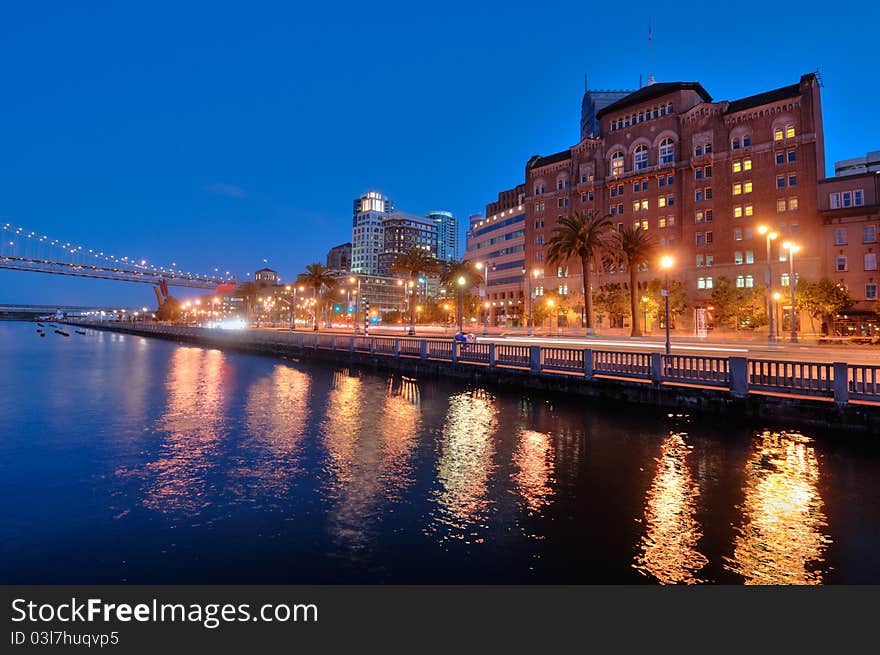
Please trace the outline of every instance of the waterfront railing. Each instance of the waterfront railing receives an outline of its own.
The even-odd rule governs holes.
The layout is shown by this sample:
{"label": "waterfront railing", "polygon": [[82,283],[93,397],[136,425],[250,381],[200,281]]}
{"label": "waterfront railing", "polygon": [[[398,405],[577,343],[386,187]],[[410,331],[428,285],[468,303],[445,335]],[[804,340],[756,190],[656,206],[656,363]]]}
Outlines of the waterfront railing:
{"label": "waterfront railing", "polygon": [[145,324],[97,323],[86,321],[70,321],[93,327],[245,347],[255,346],[261,349],[283,349],[344,352],[366,354],[377,357],[402,358],[449,362],[457,366],[477,366],[524,371],[538,375],[564,375],[588,380],[613,378],[660,385],[667,384],[724,389],[741,398],[754,392],[827,399],[842,405],[852,402],[880,402],[880,366],[746,358],[634,352],[552,346],[493,343],[460,343],[450,339],[353,335],[300,331],[243,330],[233,331],[208,328]]}

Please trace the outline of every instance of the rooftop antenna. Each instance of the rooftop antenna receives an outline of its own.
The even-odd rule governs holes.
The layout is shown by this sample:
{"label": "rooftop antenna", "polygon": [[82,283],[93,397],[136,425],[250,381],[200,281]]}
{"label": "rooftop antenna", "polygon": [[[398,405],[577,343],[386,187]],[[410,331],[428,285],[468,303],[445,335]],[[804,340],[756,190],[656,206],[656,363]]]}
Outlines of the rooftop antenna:
{"label": "rooftop antenna", "polygon": [[649,18],[648,33],[649,59],[649,72],[648,76],[647,85],[651,85],[655,83],[655,79],[653,75],[653,41],[651,20]]}

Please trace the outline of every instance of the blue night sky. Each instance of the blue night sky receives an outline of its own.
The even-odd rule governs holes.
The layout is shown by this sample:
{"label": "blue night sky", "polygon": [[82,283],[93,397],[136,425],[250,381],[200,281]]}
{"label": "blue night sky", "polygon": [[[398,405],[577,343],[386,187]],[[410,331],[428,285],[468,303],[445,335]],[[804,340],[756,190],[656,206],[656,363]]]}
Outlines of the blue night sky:
{"label": "blue night sky", "polygon": [[[532,154],[550,154],[576,142],[584,73],[593,88],[635,88],[648,70],[647,23],[651,15],[654,39],[654,74],[658,81],[700,81],[716,100],[737,98],[797,82],[801,74],[819,68],[822,77],[827,164],[880,148],[876,27],[880,19],[876,2],[850,2],[840,10],[810,0],[787,12],[768,2],[706,3],[699,6],[699,21],[690,22],[685,4],[664,6],[657,1],[597,4],[559,1],[547,5],[506,1],[423,3],[164,3],[4,3],[0,12],[0,58],[4,62],[0,122],[0,220],[92,248],[204,272],[219,266],[242,275],[268,264],[289,280],[311,261],[323,261],[328,247],[350,240],[352,198],[373,187],[385,192],[405,211],[451,210],[464,219],[523,178],[524,164]],[[144,304],[154,298],[149,286],[0,271],[0,302]]]}

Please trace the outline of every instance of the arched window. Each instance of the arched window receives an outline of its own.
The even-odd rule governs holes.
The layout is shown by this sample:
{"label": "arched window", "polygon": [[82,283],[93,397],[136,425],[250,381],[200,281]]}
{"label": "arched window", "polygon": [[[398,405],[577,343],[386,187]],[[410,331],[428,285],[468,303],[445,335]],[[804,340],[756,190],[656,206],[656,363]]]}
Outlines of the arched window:
{"label": "arched window", "polygon": [[645,169],[648,165],[648,148],[645,144],[641,144],[634,150],[634,168],[637,170]]}
{"label": "arched window", "polygon": [[659,151],[659,163],[662,164],[674,163],[674,142],[670,137],[666,137],[660,142]]}
{"label": "arched window", "polygon": [[623,174],[624,170],[624,153],[621,151],[617,151],[611,155],[611,161],[610,172],[613,177],[617,177]]}

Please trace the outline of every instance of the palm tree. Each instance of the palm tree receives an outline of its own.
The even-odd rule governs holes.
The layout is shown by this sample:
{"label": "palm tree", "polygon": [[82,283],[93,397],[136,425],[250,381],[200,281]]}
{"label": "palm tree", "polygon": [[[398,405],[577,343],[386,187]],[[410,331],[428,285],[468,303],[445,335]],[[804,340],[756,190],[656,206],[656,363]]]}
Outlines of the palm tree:
{"label": "palm tree", "polygon": [[[450,261],[443,265],[440,278],[441,285],[447,291],[447,297],[452,298],[458,297],[459,301],[456,314],[464,314],[464,291],[480,285],[484,276],[477,271],[471,261]],[[463,318],[459,316],[459,323],[463,325]],[[463,278],[464,284],[458,282]]]}
{"label": "palm tree", "polygon": [[629,273],[630,303],[632,322],[631,336],[637,337],[643,334],[637,318],[639,312],[638,273],[640,267],[652,258],[656,250],[656,243],[647,230],[642,229],[640,225],[633,228],[626,226],[616,233],[615,237],[609,245],[610,256],[615,259],[617,263],[625,264]]}
{"label": "palm tree", "polygon": [[319,303],[319,298],[322,288],[333,288],[338,285],[338,280],[331,270],[320,263],[314,263],[306,266],[306,272],[298,275],[296,283],[311,287],[313,291],[313,295],[315,304],[314,313],[314,330],[318,331]]}
{"label": "palm tree", "polygon": [[413,248],[407,252],[398,256],[391,267],[392,273],[402,273],[410,278],[410,322],[409,335],[415,335],[415,295],[417,287],[417,282],[420,275],[431,275],[440,272],[441,268],[436,258],[428,252],[420,248]]}
{"label": "palm tree", "polygon": [[611,232],[612,224],[610,215],[598,216],[589,215],[583,212],[576,212],[560,219],[548,244],[548,264],[555,265],[562,263],[573,257],[580,258],[582,268],[585,306],[586,335],[595,333],[593,323],[593,304],[591,280],[591,267],[593,262],[599,258],[602,252],[607,246]]}

